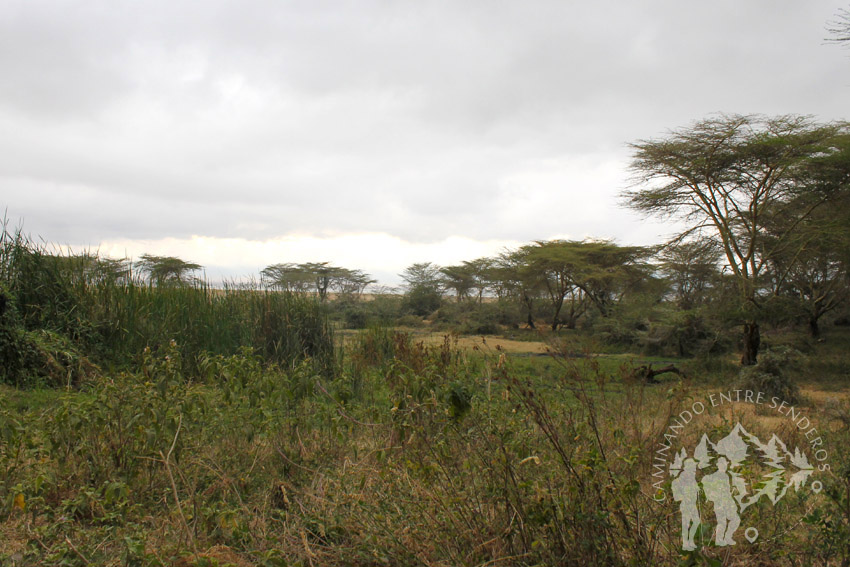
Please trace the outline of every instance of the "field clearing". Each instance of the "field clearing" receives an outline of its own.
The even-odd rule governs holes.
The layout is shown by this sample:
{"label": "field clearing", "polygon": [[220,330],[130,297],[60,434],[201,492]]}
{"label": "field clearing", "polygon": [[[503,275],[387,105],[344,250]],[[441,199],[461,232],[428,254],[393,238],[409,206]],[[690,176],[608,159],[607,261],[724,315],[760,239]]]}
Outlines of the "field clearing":
{"label": "field clearing", "polygon": [[[551,352],[548,344],[542,341],[521,341],[494,335],[484,335],[482,336],[462,336],[456,337],[458,348],[466,350],[481,350],[486,351],[490,350],[518,355],[542,355]],[[433,345],[443,343],[446,333],[429,333],[424,335],[422,339],[427,344]]]}
{"label": "field clearing", "polygon": [[[543,341],[532,341],[511,339],[496,335],[470,336],[460,336],[455,334],[443,332],[436,332],[414,328],[400,327],[393,327],[394,331],[410,334],[414,341],[420,341],[429,346],[441,345],[447,336],[462,350],[469,351],[477,349],[486,350],[491,349],[495,351],[521,355],[542,355],[549,352],[547,343]],[[344,345],[350,345],[353,339],[364,331],[341,330],[336,332]]]}

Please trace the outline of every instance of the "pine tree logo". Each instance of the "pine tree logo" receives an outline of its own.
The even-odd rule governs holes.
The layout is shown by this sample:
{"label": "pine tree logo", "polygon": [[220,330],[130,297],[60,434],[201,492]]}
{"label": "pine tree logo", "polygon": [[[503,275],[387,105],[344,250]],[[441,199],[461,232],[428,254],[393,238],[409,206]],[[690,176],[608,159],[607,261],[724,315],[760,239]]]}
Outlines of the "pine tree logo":
{"label": "pine tree logo", "polygon": [[[734,537],[741,523],[741,516],[746,509],[765,498],[774,505],[784,497],[790,488],[799,491],[805,487],[814,470],[806,454],[796,447],[791,453],[785,443],[774,434],[767,443],[747,431],[739,422],[728,435],[714,443],[704,434],[690,456],[684,447],[676,455],[670,467],[673,499],[679,503],[681,511],[683,550],[694,550],[696,545],[694,540],[701,522],[698,503],[701,492],[706,501],[713,504],[716,525],[714,542],[718,546],[727,546],[736,544]],[[752,544],[759,536],[756,527],[748,527],[743,534]],[[816,480],[809,485],[813,492],[819,492],[822,484]]]}

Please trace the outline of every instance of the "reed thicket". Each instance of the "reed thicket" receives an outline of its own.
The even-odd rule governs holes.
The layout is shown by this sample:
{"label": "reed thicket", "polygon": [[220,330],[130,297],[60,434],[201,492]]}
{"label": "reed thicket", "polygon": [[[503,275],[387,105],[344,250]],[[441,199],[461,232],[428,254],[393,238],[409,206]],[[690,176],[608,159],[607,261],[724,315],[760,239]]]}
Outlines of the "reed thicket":
{"label": "reed thicket", "polygon": [[156,353],[174,341],[180,348],[186,376],[199,376],[198,361],[201,355],[232,355],[249,346],[267,363],[290,367],[309,359],[324,376],[333,375],[336,364],[332,329],[320,304],[313,299],[284,292],[265,290],[253,285],[227,285],[218,290],[202,279],[191,284],[155,286],[131,272],[115,273],[104,269],[110,265],[95,254],[66,254],[4,227],[0,236],[0,362],[0,381],[20,386],[44,382],[60,384],[77,380],[97,367],[124,368],[137,364],[146,348]]}

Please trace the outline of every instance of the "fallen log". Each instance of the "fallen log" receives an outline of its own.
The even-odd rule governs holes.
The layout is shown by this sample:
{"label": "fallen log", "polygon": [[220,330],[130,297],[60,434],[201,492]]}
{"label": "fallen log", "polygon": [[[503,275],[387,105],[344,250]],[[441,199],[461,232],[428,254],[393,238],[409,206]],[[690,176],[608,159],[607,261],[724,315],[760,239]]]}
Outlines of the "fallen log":
{"label": "fallen log", "polygon": [[673,364],[670,364],[664,367],[656,369],[653,369],[651,364],[638,366],[634,371],[634,377],[648,383],[658,383],[656,376],[667,373],[673,373],[680,376],[684,376],[684,373]]}

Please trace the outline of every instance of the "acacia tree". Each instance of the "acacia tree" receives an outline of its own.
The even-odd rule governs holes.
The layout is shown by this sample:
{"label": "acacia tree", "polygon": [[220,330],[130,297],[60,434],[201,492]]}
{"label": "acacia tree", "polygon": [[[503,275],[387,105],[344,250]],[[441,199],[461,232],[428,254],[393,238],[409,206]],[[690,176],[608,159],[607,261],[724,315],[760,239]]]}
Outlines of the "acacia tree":
{"label": "acacia tree", "polygon": [[[756,364],[760,343],[760,284],[772,250],[789,246],[800,223],[846,184],[847,126],[842,124],[817,124],[805,117],[785,116],[778,117],[722,115],[698,122],[691,127],[670,132],[666,138],[640,141],[631,146],[634,152],[631,168],[641,189],[624,192],[627,206],[647,214],[686,220],[691,225],[676,240],[702,236],[716,241],[737,283],[743,325],[743,344],[742,365]],[[784,220],[769,249],[764,236],[764,228],[780,216]]]}
{"label": "acacia tree", "polygon": [[469,261],[464,261],[463,265],[466,269],[471,279],[471,290],[474,290],[478,303],[481,304],[485,293],[492,283],[493,269],[496,262],[491,258],[484,257]]}
{"label": "acacia tree", "polygon": [[102,281],[120,282],[129,280],[132,276],[129,260],[125,258],[119,259],[104,257],[98,257],[94,271],[94,275],[97,280]]}
{"label": "acacia tree", "polygon": [[603,317],[608,317],[623,297],[647,279],[649,271],[643,260],[650,254],[646,248],[621,246],[607,240],[567,241],[539,241],[502,254],[496,263],[496,269],[490,269],[498,294],[511,296],[521,305],[526,313],[528,328],[534,328],[533,314],[535,301],[541,297],[549,299],[552,316],[550,325],[553,331],[564,325],[572,330],[581,316],[593,305]]}
{"label": "acacia tree", "polygon": [[369,275],[360,270],[353,270],[331,265],[327,262],[297,264],[291,263],[281,263],[268,266],[260,272],[267,286],[294,292],[307,292],[314,291],[319,299],[323,302],[327,299],[329,291],[335,291],[345,298],[354,299],[359,298],[367,286],[375,282]]}
{"label": "acacia tree", "polygon": [[344,268],[338,268],[335,273],[332,284],[332,288],[344,298],[356,300],[360,298],[367,287],[377,282],[377,280],[372,279],[370,275],[358,269],[351,270]]}
{"label": "acacia tree", "polygon": [[415,263],[408,266],[400,276],[404,280],[406,289],[410,290],[411,288],[423,287],[442,292],[441,276],[441,266],[429,262]]}
{"label": "acacia tree", "polygon": [[811,337],[820,337],[819,321],[823,315],[837,308],[850,298],[850,235],[846,229],[850,224],[850,198],[845,197],[840,203],[835,203],[827,209],[823,207],[803,223],[793,240],[793,245],[777,251],[770,259],[772,292],[778,296],[793,297],[806,317]]}
{"label": "acacia tree", "polygon": [[819,321],[823,315],[835,309],[845,302],[850,292],[848,285],[848,268],[846,258],[839,254],[836,249],[822,246],[818,243],[814,248],[813,253],[800,258],[792,265],[787,282],[788,290],[798,298],[808,320],[808,325],[811,336],[816,338],[820,336]]}
{"label": "acacia tree", "polygon": [[703,303],[713,282],[718,276],[718,266],[720,255],[714,241],[709,239],[675,243],[662,249],[658,255],[660,262],[659,270],[671,286],[678,307],[683,310],[687,310]]}
{"label": "acacia tree", "polygon": [[310,291],[314,285],[314,278],[312,274],[304,271],[300,266],[294,263],[280,263],[268,266],[261,271],[262,279],[268,287],[293,292],[302,293]]}
{"label": "acacia tree", "polygon": [[202,269],[201,265],[183,260],[177,257],[142,254],[140,259],[136,264],[141,271],[146,274],[150,282],[158,286],[171,285],[184,285],[193,281],[191,274],[196,271]]}
{"label": "acacia tree", "polygon": [[301,271],[311,277],[314,283],[314,288],[320,301],[325,302],[328,293],[339,269],[335,266],[329,265],[329,262],[322,262],[312,263],[303,263],[298,266]]}
{"label": "acacia tree", "polygon": [[567,322],[568,328],[574,328],[576,320],[586,309],[585,295],[577,283],[578,276],[584,266],[581,247],[583,242],[553,241],[538,241],[534,244],[523,247],[529,263],[528,268],[536,274],[545,289],[551,303],[553,312],[551,326],[552,331],[557,330],[561,323],[560,315],[566,299],[569,295],[571,299]]}
{"label": "acacia tree", "polygon": [[443,267],[439,269],[443,276],[442,282],[446,288],[454,291],[458,302],[468,299],[472,293],[479,304],[483,302],[484,293],[491,285],[493,277],[493,269],[496,263],[493,259],[485,257],[470,261],[464,261],[459,265]]}
{"label": "acacia tree", "polygon": [[540,272],[533,269],[530,262],[530,251],[528,247],[523,247],[517,250],[502,252],[495,263],[495,267],[491,269],[492,276],[497,282],[498,292],[501,297],[505,296],[512,297],[521,305],[525,312],[527,326],[531,329],[535,329],[534,316],[534,301],[541,296],[545,286]]}
{"label": "acacia tree", "polygon": [[415,263],[407,267],[400,276],[404,281],[406,308],[416,315],[427,316],[435,310],[440,307],[443,289],[443,280],[441,276],[441,267],[430,262]]}
{"label": "acacia tree", "polygon": [[468,297],[469,292],[472,288],[474,282],[471,274],[464,265],[459,265],[455,266],[448,266],[440,268],[441,280],[445,288],[454,291],[457,302],[461,302]]}
{"label": "acacia tree", "polygon": [[636,246],[621,246],[609,240],[590,240],[574,244],[581,259],[574,276],[575,285],[584,292],[589,300],[597,309],[602,317],[609,317],[615,308],[629,292],[636,290],[648,280],[651,271],[644,260],[651,254],[649,249]]}

